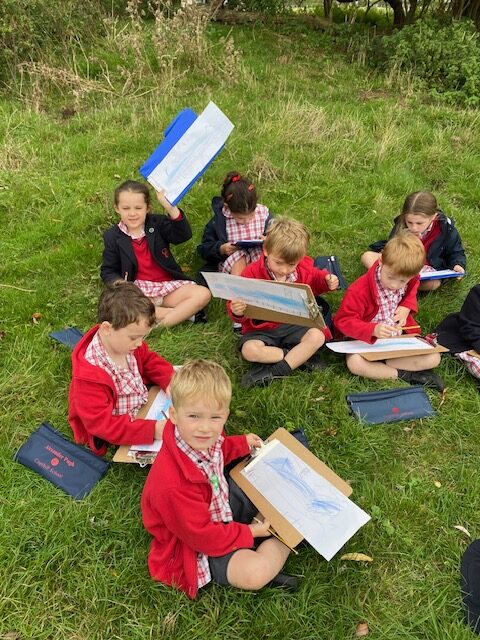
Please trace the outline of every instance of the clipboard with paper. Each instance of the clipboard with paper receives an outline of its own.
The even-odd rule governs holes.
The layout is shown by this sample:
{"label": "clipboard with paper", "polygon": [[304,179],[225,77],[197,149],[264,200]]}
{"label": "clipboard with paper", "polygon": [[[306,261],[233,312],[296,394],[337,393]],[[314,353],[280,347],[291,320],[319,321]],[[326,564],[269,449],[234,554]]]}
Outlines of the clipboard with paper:
{"label": "clipboard with paper", "polygon": [[247,305],[244,316],[255,319],[313,327],[322,329],[326,326],[323,316],[309,285],[298,283],[288,283],[248,278],[221,273],[209,272],[202,272],[211,292],[214,297],[228,300],[243,300]]}
{"label": "clipboard with paper", "polygon": [[347,541],[369,520],[370,516],[347,498],[353,493],[350,486],[284,429],[280,427],[267,439],[266,444],[255,457],[242,461],[231,472],[231,476],[269,522],[276,533],[289,547],[294,548],[305,538],[325,559],[330,560]]}

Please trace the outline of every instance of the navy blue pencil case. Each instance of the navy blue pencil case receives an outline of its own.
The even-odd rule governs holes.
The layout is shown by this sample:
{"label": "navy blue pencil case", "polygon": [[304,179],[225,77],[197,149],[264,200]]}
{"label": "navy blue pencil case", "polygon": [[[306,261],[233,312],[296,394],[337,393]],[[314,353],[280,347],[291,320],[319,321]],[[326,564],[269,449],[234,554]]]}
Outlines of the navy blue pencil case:
{"label": "navy blue pencil case", "polygon": [[429,417],[435,415],[429,399],[422,386],[414,386],[406,388],[390,389],[381,391],[351,394],[346,397],[351,413],[362,421],[371,424],[377,424]]}
{"label": "navy blue pencil case", "polygon": [[74,348],[79,341],[84,335],[78,328],[74,327],[68,327],[68,328],[54,332],[48,334],[51,338],[72,349]]}
{"label": "navy blue pencil case", "polygon": [[44,422],[17,451],[14,456],[14,460],[33,470],[73,497],[78,500],[84,498],[94,487],[110,467],[110,463],[86,449],[71,442],[47,422]]}

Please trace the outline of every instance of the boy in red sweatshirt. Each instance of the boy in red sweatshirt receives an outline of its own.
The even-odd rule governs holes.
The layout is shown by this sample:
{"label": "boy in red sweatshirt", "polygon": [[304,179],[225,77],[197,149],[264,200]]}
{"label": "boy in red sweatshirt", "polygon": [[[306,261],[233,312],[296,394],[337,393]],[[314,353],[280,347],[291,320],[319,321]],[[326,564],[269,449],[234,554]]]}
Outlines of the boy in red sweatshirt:
{"label": "boy in red sweatshirt", "polygon": [[[419,273],[425,261],[425,250],[419,239],[412,234],[405,232],[395,236],[387,242],[382,253],[368,271],[358,279],[348,288],[337,312],[334,317],[334,327],[340,336],[373,343],[379,338],[392,338],[402,334],[402,327],[410,326],[406,333],[419,333],[419,327],[412,314],[417,312],[417,302],[416,295],[419,284]],[[418,384],[430,386],[440,391],[444,390],[444,384],[441,378],[430,371],[440,363],[440,353],[426,353],[418,356],[408,356],[373,362],[367,360],[360,354],[351,354],[346,356],[347,367],[353,374],[372,379],[400,379],[414,385]]]}
{"label": "boy in red sweatshirt", "polygon": [[[204,360],[187,362],[172,378],[170,417],[164,429],[162,447],[148,475],[142,495],[141,507],[144,526],[153,536],[148,559],[149,570],[153,579],[180,589],[193,599],[199,589],[212,581],[225,586],[229,585],[244,589],[257,590],[267,585],[295,587],[295,577],[279,573],[291,550],[276,538],[269,538],[269,522],[254,518],[257,510],[234,482],[224,474],[224,465],[249,454],[252,448],[261,446],[262,440],[254,434],[231,436],[224,436],[223,428],[228,417],[231,397],[231,383],[223,368],[216,363]],[[255,549],[254,538],[266,538],[262,541]]]}
{"label": "boy in red sweatshirt", "polygon": [[[317,352],[327,340],[332,337],[328,328],[320,329],[253,319],[244,317],[246,303],[240,300],[227,301],[227,309],[233,321],[241,324],[242,332],[239,347],[245,360],[259,364],[244,375],[241,382],[246,387],[267,385],[275,378],[289,375],[295,369],[304,364],[308,370],[323,368],[323,364]],[[315,295],[336,289],[339,283],[338,278],[327,271],[316,268],[313,263],[313,259],[307,256],[309,234],[305,226],[296,220],[279,217],[272,221],[268,229],[263,247],[263,254],[260,259],[246,267],[241,275],[248,278],[308,284]]]}
{"label": "boy in red sweatshirt", "polygon": [[156,321],[154,304],[132,283],[120,281],[107,286],[101,294],[98,310],[98,324],[85,334],[72,353],[72,379],[69,392],[69,408],[68,417],[76,442],[86,444],[98,455],[105,455],[109,444],[126,445],[149,443],[161,438],[165,421],[137,419],[136,415],[141,406],[146,403],[148,394],[147,384],[156,384],[166,391],[173,373],[173,366],[157,354],[149,350],[143,339],[150,331]]}

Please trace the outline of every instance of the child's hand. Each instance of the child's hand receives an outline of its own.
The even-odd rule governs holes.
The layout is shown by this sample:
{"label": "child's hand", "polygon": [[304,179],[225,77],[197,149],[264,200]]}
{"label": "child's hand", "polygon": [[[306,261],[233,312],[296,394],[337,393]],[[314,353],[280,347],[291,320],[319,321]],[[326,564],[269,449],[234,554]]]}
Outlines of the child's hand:
{"label": "child's hand", "polygon": [[393,319],[397,326],[402,327],[406,324],[407,319],[410,312],[410,311],[411,310],[406,307],[399,305],[401,306],[398,306],[396,311],[393,317]]}
{"label": "child's hand", "polygon": [[263,441],[260,437],[255,434],[251,433],[250,433],[246,435],[247,442],[251,449],[253,447],[258,448],[262,446],[263,445]]}
{"label": "child's hand", "polygon": [[245,302],[238,300],[232,300],[231,303],[231,307],[232,313],[236,316],[240,317],[243,316],[247,305]]}
{"label": "child's hand", "polygon": [[223,255],[229,256],[233,254],[233,253],[239,249],[235,245],[229,242],[225,243],[220,246],[220,253]]}
{"label": "child's hand", "polygon": [[164,428],[166,423],[166,420],[157,420],[155,424],[154,439],[158,440],[162,439],[163,433]]}
{"label": "child's hand", "polygon": [[[464,274],[465,273],[465,269],[460,265],[456,265],[453,267],[453,271]],[[461,279],[460,277],[459,280]]]}
{"label": "child's hand", "polygon": [[157,198],[159,202],[168,214],[170,218],[175,219],[180,216],[180,210],[175,206],[170,203],[167,199],[163,190],[156,191]]}
{"label": "child's hand", "polygon": [[338,277],[333,274],[329,274],[325,276],[325,280],[327,284],[329,290],[335,290],[337,289],[339,285],[339,281]]}
{"label": "child's hand", "polygon": [[373,336],[377,338],[390,338],[398,335],[402,332],[393,327],[382,323],[378,323],[375,327],[373,332]]}
{"label": "child's hand", "polygon": [[262,522],[255,518],[254,519],[251,524],[248,525],[254,538],[261,537],[269,537],[272,535],[269,531],[270,525],[269,521],[265,520]]}

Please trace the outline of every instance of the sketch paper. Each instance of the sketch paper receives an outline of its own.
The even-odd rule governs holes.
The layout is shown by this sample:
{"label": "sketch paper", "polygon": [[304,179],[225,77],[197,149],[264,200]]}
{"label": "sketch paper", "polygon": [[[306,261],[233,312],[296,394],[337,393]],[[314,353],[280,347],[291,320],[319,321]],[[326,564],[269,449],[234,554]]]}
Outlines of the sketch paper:
{"label": "sketch paper", "polygon": [[278,312],[306,318],[310,317],[307,303],[308,299],[306,291],[302,288],[298,288],[270,281],[247,278],[222,273],[208,272],[202,272],[211,292],[214,297],[229,300],[241,300],[250,305]]}
{"label": "sketch paper", "polygon": [[[157,420],[165,420],[165,416],[168,416],[168,411],[171,404],[171,399],[164,391],[160,389],[152,403],[144,419]],[[160,449],[162,444],[162,440],[154,440],[154,442],[150,444],[142,444],[132,445],[129,450],[128,455],[133,455],[133,452],[138,451],[158,452]]]}
{"label": "sketch paper", "polygon": [[465,273],[461,273],[454,271],[450,269],[443,270],[431,270],[420,272],[420,281],[428,280],[449,278],[462,277],[466,275]]}
{"label": "sketch paper", "polygon": [[167,198],[170,202],[174,202],[204,169],[225,143],[234,127],[232,123],[214,103],[210,102],[205,109],[181,137],[178,141],[148,176],[147,180],[153,185],[156,190],[164,190]]}
{"label": "sketch paper", "polygon": [[370,353],[390,351],[420,350],[431,351],[434,347],[426,342],[415,337],[378,339],[375,343],[370,344],[360,340],[353,340],[333,342],[329,342],[325,345],[333,351],[337,353],[347,354],[364,353]]}
{"label": "sketch paper", "polygon": [[275,445],[268,444],[254,460],[245,467],[241,472],[260,493],[281,513],[326,560],[330,560],[340,549],[364,524],[370,520],[370,516],[345,496],[340,491],[293,453],[280,441],[274,440]]}

